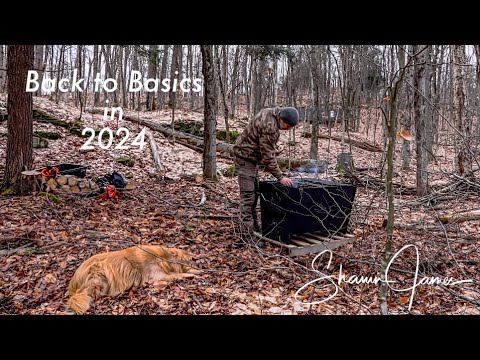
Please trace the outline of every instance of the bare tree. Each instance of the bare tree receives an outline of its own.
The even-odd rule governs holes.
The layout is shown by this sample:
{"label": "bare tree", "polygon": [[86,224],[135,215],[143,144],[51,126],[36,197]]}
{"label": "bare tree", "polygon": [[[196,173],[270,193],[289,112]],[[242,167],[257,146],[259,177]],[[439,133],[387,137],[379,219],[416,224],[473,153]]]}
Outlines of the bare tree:
{"label": "bare tree", "polygon": [[233,64],[233,68],[231,78],[231,82],[230,105],[230,118],[233,119],[235,115],[235,113],[237,102],[237,86],[239,83],[238,77],[239,69],[239,64],[240,52],[241,46],[237,46],[235,50],[235,52]]}
{"label": "bare tree", "polygon": [[318,46],[306,46],[306,53],[309,63],[312,76],[313,97],[316,116],[316,119],[312,119],[311,137],[310,152],[310,159],[316,160],[318,156],[318,137],[319,127],[321,120],[321,116],[322,112],[320,102],[320,92],[321,84],[320,67],[318,61],[318,56],[316,49],[318,49]]}
{"label": "bare tree", "polygon": [[[166,77],[167,71],[167,65],[169,50],[169,45],[164,45],[162,52],[163,52],[162,57],[162,59],[160,71],[160,78],[163,79]],[[157,96],[158,102],[160,108],[163,108],[165,104],[165,93],[161,91],[159,91]]]}
{"label": "bare tree", "polygon": [[4,45],[0,45],[0,92],[2,92],[4,91],[5,83],[5,77],[6,73],[5,68],[6,68],[5,63],[5,58]]}
{"label": "bare tree", "polygon": [[[99,54],[99,49],[98,45],[94,45],[93,65],[93,77],[96,77],[97,73],[99,73],[99,61],[100,63]],[[94,94],[94,106],[98,106],[100,101],[100,91],[95,91]]]}
{"label": "bare tree", "polygon": [[[226,88],[226,72],[221,72],[222,69],[220,63],[220,55],[217,50],[217,56],[214,57],[216,58],[217,72],[219,85],[222,98],[222,102],[224,113],[225,124],[226,130],[226,141],[228,142],[230,141],[229,120],[229,109],[227,101]],[[225,52],[226,50],[225,45],[222,50],[225,57]],[[226,62],[224,60],[224,67],[226,66]]]}
{"label": "bare tree", "polygon": [[24,189],[21,182],[21,172],[25,170],[30,170],[33,162],[32,135],[33,131],[32,114],[33,109],[32,100],[32,93],[25,91],[26,87],[28,70],[32,70],[34,63],[34,45],[10,45],[8,49],[7,72],[8,79],[7,84],[8,95],[7,106],[7,111],[9,116],[5,174],[2,186],[4,188],[11,188],[18,192],[27,192],[31,189]]}
{"label": "bare tree", "polygon": [[472,162],[469,150],[470,152],[471,120],[466,116],[465,99],[466,95],[465,88],[465,74],[464,65],[466,64],[465,55],[465,45],[454,45],[452,51],[453,94],[453,117],[455,126],[457,130],[456,142],[455,147],[457,151],[455,161],[455,170],[459,175],[468,177],[472,175]]}
{"label": "bare tree", "polygon": [[[415,89],[413,99],[415,124],[416,128],[416,139],[417,175],[417,194],[421,196],[426,195],[428,191],[428,173],[427,169],[428,165],[427,132],[427,128],[432,128],[426,124],[431,121],[431,117],[429,117],[429,113],[425,111],[426,102],[431,100],[425,98],[426,94],[427,80],[428,75],[425,70],[429,55],[428,46],[422,45],[418,45],[414,46],[414,53],[419,53],[412,55],[415,57],[414,86]],[[430,95],[429,90],[426,95]]]}
{"label": "bare tree", "polygon": [[203,164],[203,172],[206,177],[212,179],[216,178],[216,107],[215,103],[217,97],[215,83],[215,76],[213,60],[212,47],[211,45],[201,45],[202,59],[202,71],[204,79],[204,141]]}
{"label": "bare tree", "polygon": [[[44,73],[44,50],[45,46],[43,45],[35,45],[34,62],[35,60],[35,69],[39,76],[38,80],[40,84],[43,79]],[[35,94],[36,96],[40,96],[41,94],[41,87],[39,87]]]}
{"label": "bare tree", "polygon": [[380,288],[379,299],[381,302],[381,309],[383,315],[388,313],[387,299],[388,289],[388,285],[385,281],[386,269],[393,255],[393,240],[394,218],[394,212],[395,208],[394,201],[393,180],[395,145],[397,122],[397,98],[399,94],[405,74],[405,68],[409,65],[405,63],[405,53],[402,47],[399,47],[397,55],[399,68],[386,94],[390,97],[388,113],[386,117],[386,122],[388,131],[387,136],[387,165],[386,188],[388,207],[387,229],[384,255],[381,266],[381,274],[382,282]]}
{"label": "bare tree", "polygon": [[174,86],[173,88],[174,80],[175,78],[176,80],[181,69],[181,59],[182,45],[174,45],[173,50],[171,65],[170,72],[170,84],[171,88],[169,94],[169,106],[173,108],[175,105],[176,95],[176,91],[174,91]]}
{"label": "bare tree", "polygon": [[[150,45],[148,55],[148,78],[155,78],[157,72],[158,54],[158,45]],[[154,92],[147,92],[146,107],[149,111],[155,110],[155,96]]]}

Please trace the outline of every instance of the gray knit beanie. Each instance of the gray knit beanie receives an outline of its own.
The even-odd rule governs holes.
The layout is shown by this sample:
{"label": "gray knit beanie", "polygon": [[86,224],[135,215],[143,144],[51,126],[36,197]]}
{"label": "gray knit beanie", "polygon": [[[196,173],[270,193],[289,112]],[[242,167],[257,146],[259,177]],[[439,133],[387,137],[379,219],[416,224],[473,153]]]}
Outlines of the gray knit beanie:
{"label": "gray knit beanie", "polygon": [[278,115],[278,116],[288,124],[292,126],[296,126],[298,124],[299,120],[299,114],[296,108],[292,107],[285,107],[281,109]]}

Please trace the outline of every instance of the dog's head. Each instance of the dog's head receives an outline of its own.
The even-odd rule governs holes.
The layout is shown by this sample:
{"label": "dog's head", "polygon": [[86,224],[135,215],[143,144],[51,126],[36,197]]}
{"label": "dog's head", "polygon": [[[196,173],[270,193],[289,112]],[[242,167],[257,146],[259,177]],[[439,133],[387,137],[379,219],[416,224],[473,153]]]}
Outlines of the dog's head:
{"label": "dog's head", "polygon": [[180,261],[185,262],[192,260],[192,255],[186,251],[181,249],[173,248],[171,249],[169,249],[168,252],[172,253],[172,255]]}

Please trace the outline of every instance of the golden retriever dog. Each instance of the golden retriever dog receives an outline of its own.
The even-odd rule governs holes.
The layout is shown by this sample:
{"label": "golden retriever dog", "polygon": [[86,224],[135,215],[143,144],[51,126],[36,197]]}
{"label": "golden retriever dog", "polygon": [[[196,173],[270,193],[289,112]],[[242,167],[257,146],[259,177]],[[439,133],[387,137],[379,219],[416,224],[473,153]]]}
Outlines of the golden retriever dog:
{"label": "golden retriever dog", "polygon": [[193,277],[202,271],[193,269],[186,264],[193,258],[190,254],[180,249],[168,248],[158,245],[141,245],[121,250],[98,254],[91,257],[81,264],[74,274],[69,284],[69,296],[68,304],[70,308],[78,314],[84,314],[90,307],[93,300],[101,296],[115,296],[126,291],[132,287],[142,285],[146,283],[153,283],[157,287],[167,286],[168,282],[178,278]]}

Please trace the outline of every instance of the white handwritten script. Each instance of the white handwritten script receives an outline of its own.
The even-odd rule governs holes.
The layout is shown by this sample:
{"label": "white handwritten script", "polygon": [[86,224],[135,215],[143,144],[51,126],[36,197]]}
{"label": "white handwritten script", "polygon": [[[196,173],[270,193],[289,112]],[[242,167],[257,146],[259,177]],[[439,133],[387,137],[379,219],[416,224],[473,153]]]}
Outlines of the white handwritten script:
{"label": "white handwritten script", "polygon": [[[333,254],[331,250],[325,250],[320,253],[312,260],[311,267],[313,271],[321,275],[321,276],[305,284],[296,291],[295,295],[295,300],[300,301],[298,298],[302,291],[314,285],[323,281],[327,281],[327,286],[334,285],[334,291],[327,297],[320,300],[305,302],[301,301],[302,305],[313,305],[325,302],[336,296],[339,290],[339,286],[342,282],[350,284],[377,284],[384,281],[392,291],[400,292],[411,291],[408,310],[411,310],[416,289],[419,285],[442,285],[449,286],[473,282],[473,280],[460,280],[456,281],[451,277],[423,277],[419,280],[419,254],[418,249],[414,244],[409,244],[400,249],[391,259],[385,270],[384,279],[378,276],[359,276],[354,274],[347,277],[343,272],[342,265],[340,265],[339,273],[337,279],[333,276],[325,274],[319,271],[320,266],[319,264],[322,258],[325,253],[329,254],[328,264],[325,269],[329,269],[332,261]],[[389,271],[394,260],[404,251],[410,247],[414,247],[416,256],[416,266],[412,282],[408,287],[402,288],[397,288],[390,285],[398,282],[393,280],[389,280]]]}

